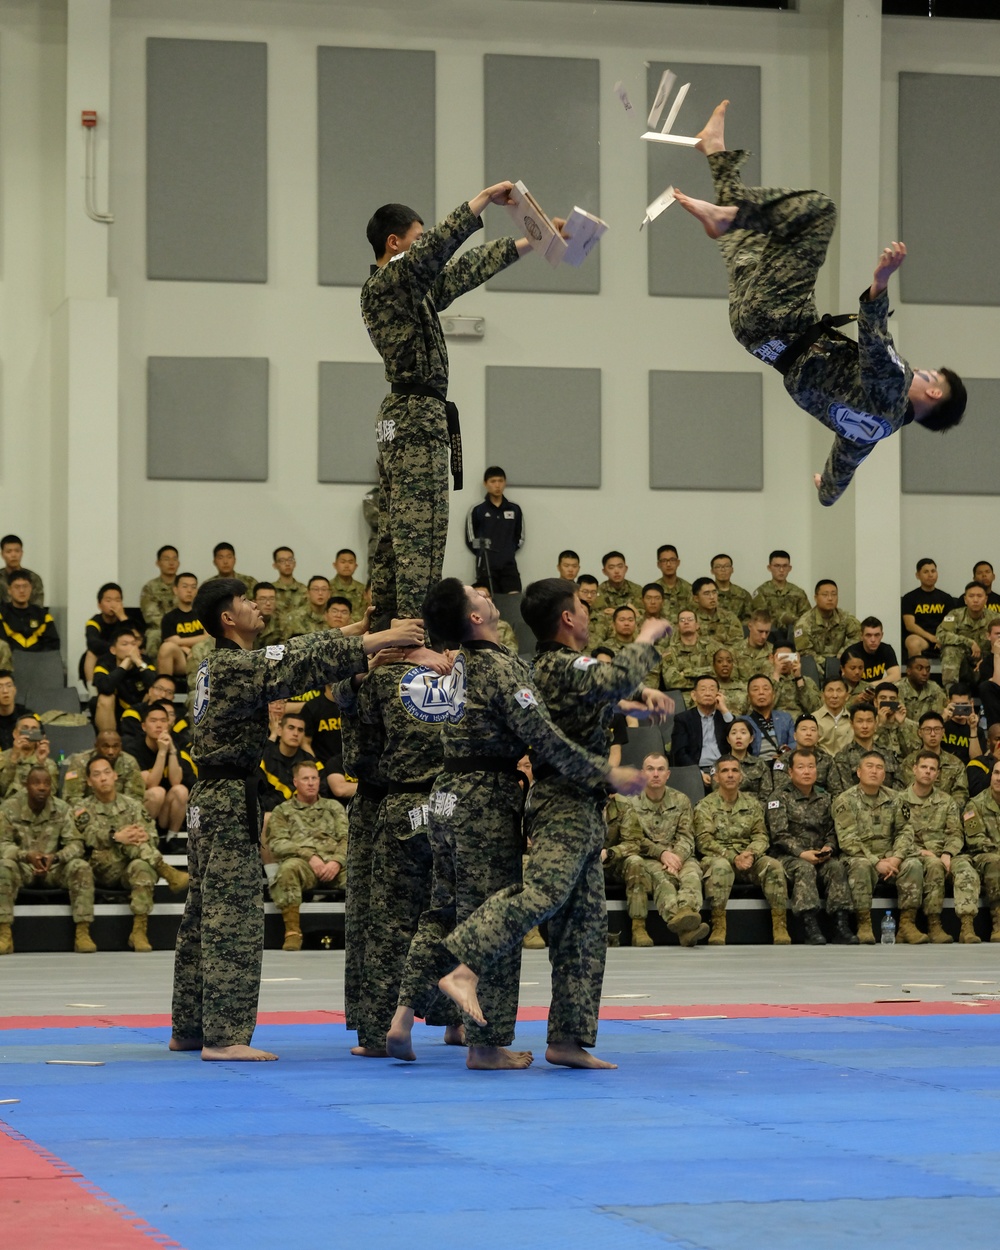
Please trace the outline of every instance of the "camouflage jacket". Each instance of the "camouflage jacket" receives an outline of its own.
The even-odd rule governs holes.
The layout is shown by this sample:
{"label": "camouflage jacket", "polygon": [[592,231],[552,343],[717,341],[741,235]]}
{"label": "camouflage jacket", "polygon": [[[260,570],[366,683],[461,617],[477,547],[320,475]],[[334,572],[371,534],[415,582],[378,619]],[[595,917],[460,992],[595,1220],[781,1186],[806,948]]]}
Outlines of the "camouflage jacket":
{"label": "camouflage jacket", "polygon": [[675,626],[680,611],[687,609],[693,609],[694,603],[691,584],[678,576],[676,584],[673,588],[668,587],[661,576],[657,582],[663,592],[664,600],[663,613]]}
{"label": "camouflage jacket", "polygon": [[359,692],[354,690],[352,679],[347,679],[333,684],[332,699],[341,708],[342,761],[345,779],[384,787],[387,781],[381,771],[381,761],[384,743],[380,728],[372,723],[361,724],[359,712]]}
{"label": "camouflage jacket", "polygon": [[614,609],[625,606],[632,606],[638,615],[642,610],[642,586],[626,578],[617,586],[606,580],[599,584],[598,594],[593,606],[594,610],[602,613],[609,608]]}
{"label": "camouflage jacket", "polygon": [[272,811],[267,833],[268,845],[274,858],[279,861],[296,857],[307,860],[315,854],[326,862],[336,861],[343,867],[346,862],[348,838],[348,817],[345,809],[337,800],[319,797],[313,804],[304,804],[296,794],[291,799],[280,804]]}
{"label": "camouflage jacket", "polygon": [[[28,758],[16,759],[13,747],[0,753],[0,796],[7,798],[24,790],[28,772],[39,763],[34,752]],[[44,761],[44,765],[52,781],[53,793],[58,787],[59,768],[50,757]]]}
{"label": "camouflage jacket", "polygon": [[865,794],[860,785],[856,784],[834,797],[832,808],[833,819],[842,855],[863,858],[873,865],[883,858],[898,857],[903,858],[912,852],[907,838],[894,833],[893,826],[896,793],[882,786],[874,797]]}
{"label": "camouflage jacket", "polygon": [[605,809],[606,831],[604,848],[607,853],[605,862],[606,866],[619,867],[630,854],[638,853],[637,847],[622,840],[622,832],[623,820],[630,803],[628,798],[619,794],[612,794],[609,798]]}
{"label": "camouflage jacket", "polygon": [[857,768],[863,754],[871,750],[877,751],[882,757],[885,763],[885,776],[884,787],[893,791],[901,790],[909,779],[904,777],[902,765],[894,752],[883,746],[873,745],[869,747],[862,746],[855,739],[833,757],[826,788],[835,796],[858,785]]}
{"label": "camouflage jacket", "polygon": [[167,585],[159,575],[143,585],[140,595],[140,608],[147,628],[158,628],[165,613],[174,609],[176,605],[173,585]]}
{"label": "camouflage jacket", "polygon": [[[834,757],[817,747],[816,752],[817,780],[816,788],[827,792],[829,788],[829,777]],[[787,762],[784,758],[776,758],[772,765],[771,789],[774,794],[790,785]]]}
{"label": "camouflage jacket", "polygon": [[987,608],[978,619],[973,618],[968,608],[963,606],[952,610],[943,618],[936,633],[938,647],[951,646],[959,647],[971,653],[972,644],[976,643],[982,651],[987,650],[987,629],[994,617]]}
{"label": "camouflage jacket", "polygon": [[813,608],[796,620],[793,632],[793,640],[799,652],[811,655],[821,662],[826,657],[840,655],[843,650],[861,640],[861,622],[851,614],[835,609],[827,619],[818,608]]}
{"label": "camouflage jacket", "polygon": [[809,601],[804,589],[786,581],[782,586],[770,579],[756,588],[751,605],[753,611],[766,611],[772,616],[773,627],[786,628],[809,610]]}
{"label": "camouflage jacket", "polygon": [[893,839],[908,835],[912,842],[910,854],[914,855],[923,849],[938,855],[945,853],[955,856],[961,852],[964,842],[963,828],[958,805],[947,795],[935,788],[924,799],[917,796],[911,785],[896,795],[893,816]]}
{"label": "camouflage jacket", "polygon": [[693,645],[686,644],[676,635],[671,645],[663,654],[660,666],[660,687],[665,690],[675,689],[687,692],[693,689],[695,677],[711,672],[711,656],[716,646],[700,639]]}
{"label": "camouflage jacket", "polygon": [[498,639],[501,645],[513,654],[519,654],[519,647],[516,634],[510,623],[502,619],[497,622]]}
{"label": "camouflage jacket", "polygon": [[680,792],[667,786],[663,798],[655,802],[644,793],[631,799],[622,821],[622,840],[635,846],[635,852],[645,858],[658,859],[665,850],[673,851],[683,862],[693,857],[695,852],[695,843],[692,806],[688,798]]}
{"label": "camouflage jacket", "polygon": [[[86,766],[95,753],[91,750],[73,754],[66,762],[66,770],[63,776],[62,798],[67,802],[76,805],[86,796],[92,793],[87,780]],[[145,783],[141,771],[135,758],[123,750],[118,756],[113,766],[119,783],[119,792],[140,802],[145,798]]]}
{"label": "camouflage jacket", "polygon": [[737,618],[742,624],[748,619],[751,613],[752,596],[750,592],[731,582],[729,588],[725,590],[718,586],[719,607],[726,610]]}
{"label": "camouflage jacket", "polygon": [[330,583],[330,595],[347,598],[351,604],[351,614],[352,620],[360,620],[365,610],[365,586],[353,578],[344,579],[337,573]]}
{"label": "camouflage jacket", "polygon": [[732,644],[729,648],[733,654],[735,665],[734,675],[738,675],[739,679],[746,683],[754,676],[764,675],[771,676],[773,668],[771,661],[772,647],[767,641],[762,648],[751,648],[745,637]]}
{"label": "camouflage jacket", "polygon": [[26,862],[28,853],[55,854],[58,861],[63,862],[83,857],[84,847],[73,825],[69,805],[52,796],[38,814],[31,810],[26,793],[18,793],[0,805],[0,859],[17,862]]}
{"label": "camouflage jacket", "polygon": [[274,582],[276,607],[275,612],[276,617],[284,617],[307,606],[307,586],[293,578],[289,585],[283,586],[278,582]]}
{"label": "camouflage jacket", "polygon": [[908,719],[918,722],[921,716],[928,711],[942,712],[947,703],[947,696],[942,688],[936,681],[930,680],[918,691],[904,675],[898,684],[899,699],[904,705]]}
{"label": "camouflage jacket", "polygon": [[721,605],[713,615],[698,607],[694,611],[700,627],[700,636],[708,644],[716,644],[728,647],[744,638],[742,625],[738,617]]}
{"label": "camouflage jacket", "polygon": [[[959,757],[943,749],[940,753],[940,772],[934,788],[948,795],[961,805],[968,799],[968,784],[965,765]],[[900,772],[902,779],[901,787],[912,784],[913,778],[913,770],[919,751],[913,751],[902,762]]]}
{"label": "camouflage jacket", "polygon": [[444,755],[441,727],[452,713],[451,695],[452,675],[440,676],[428,668],[402,662],[381,665],[371,671],[362,684],[358,696],[358,712],[360,723],[370,728],[373,738],[381,739],[380,771],[385,780],[406,784],[426,781],[428,792],[435,776],[441,771]]}
{"label": "camouflage jacket", "polygon": [[986,789],[967,802],[963,816],[963,821],[966,850],[972,854],[1000,854],[1000,809],[990,789]]}
{"label": "camouflage jacket", "polygon": [[326,631],[330,628],[323,613],[316,614],[309,603],[288,613],[282,613],[278,620],[277,626],[286,638],[302,636]]}
{"label": "camouflage jacket", "polygon": [[809,795],[803,795],[795,785],[789,784],[779,790],[775,790],[766,805],[766,817],[772,850],[778,854],[796,856],[807,850],[818,850],[827,844],[837,853],[838,845],[831,813],[831,795],[814,788]]}
{"label": "camouflage jacket", "polygon": [[112,870],[129,857],[128,850],[139,850],[113,840],[114,833],[130,825],[140,825],[150,836],[147,845],[155,851],[158,843],[155,825],[147,812],[144,804],[123,795],[117,795],[111,803],[100,803],[94,794],[89,794],[73,809],[73,823],[89,854],[92,864],[99,870]]}
{"label": "camouflage jacket", "polygon": [[774,706],[795,716],[804,713],[813,713],[822,705],[822,698],[818,686],[812,678],[806,677],[796,679],[790,674],[779,677],[774,683]]}
{"label": "camouflage jacket", "polygon": [[709,856],[722,856],[731,863],[746,850],[751,850],[755,861],[767,852],[768,837],[761,803],[751,795],[740,792],[730,807],[719,792],[713,792],[698,803],[694,810],[694,831],[698,853],[701,858]]}

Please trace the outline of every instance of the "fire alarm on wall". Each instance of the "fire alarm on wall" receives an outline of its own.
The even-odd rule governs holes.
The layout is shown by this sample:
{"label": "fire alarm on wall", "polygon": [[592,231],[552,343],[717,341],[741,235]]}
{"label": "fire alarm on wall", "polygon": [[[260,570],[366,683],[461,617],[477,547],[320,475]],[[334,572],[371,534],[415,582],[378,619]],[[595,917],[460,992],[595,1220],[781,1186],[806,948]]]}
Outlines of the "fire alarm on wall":
{"label": "fire alarm on wall", "polygon": [[89,128],[97,127],[97,114],[96,110],[83,110],[81,116],[82,126]]}

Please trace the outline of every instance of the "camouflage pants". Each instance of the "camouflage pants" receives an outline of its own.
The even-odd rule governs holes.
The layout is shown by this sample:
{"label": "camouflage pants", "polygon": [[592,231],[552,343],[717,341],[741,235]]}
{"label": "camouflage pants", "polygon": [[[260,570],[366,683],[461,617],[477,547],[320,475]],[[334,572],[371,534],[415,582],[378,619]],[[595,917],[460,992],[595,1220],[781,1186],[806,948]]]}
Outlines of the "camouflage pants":
{"label": "camouflage pants", "polygon": [[629,855],[625,861],[623,872],[626,886],[628,913],[632,919],[645,919],[648,913],[648,896],[651,891],[655,908],[664,920],[668,920],[679,910],[692,908],[700,911],[703,902],[701,868],[696,860],[690,859],[683,863],[679,874],[670,873],[658,859],[645,858],[638,855]]}
{"label": "camouflage pants", "polygon": [[831,914],[841,911],[853,910],[846,861],[840,858],[832,858],[817,866],[797,856],[779,856],[779,860],[791,885],[791,911],[796,915],[821,908],[820,888],[825,897],[826,911]]}
{"label": "camouflage pants", "polygon": [[[454,966],[454,957],[442,944],[445,938],[492,895],[520,881],[522,845],[520,789],[511,775],[479,772],[464,774],[441,774],[431,797],[430,841],[433,853],[433,880],[429,906],[423,914],[411,946],[398,1001],[426,1019],[438,995],[437,980]],[[492,961],[476,990],[488,1025],[482,1027],[465,1018],[468,1045],[508,1046],[514,1038],[522,946],[518,943],[509,951]]]}
{"label": "camouflage pants", "polygon": [[277,872],[269,887],[270,899],[278,909],[283,911],[289,907],[301,905],[303,892],[318,887],[328,889],[344,889],[348,876],[348,869],[342,868],[333,881],[321,882],[307,860],[293,856],[279,862]]}
{"label": "camouflage pants", "polygon": [[941,679],[943,688],[947,691],[951,685],[963,680],[974,681],[974,671],[971,651],[966,646],[952,645],[943,645],[941,649]]}
{"label": "camouflage pants", "polygon": [[377,615],[412,618],[421,616],[423,601],[431,585],[441,580],[448,525],[448,482],[450,449],[444,405],[436,399],[388,395],[383,401],[377,419],[378,463],[380,500],[377,543],[371,567],[372,595]]}
{"label": "camouflage pants", "polygon": [[145,858],[136,857],[129,859],[122,858],[115,862],[93,865],[95,885],[105,888],[130,888],[130,908],[133,915],[149,915],[153,907],[154,891],[159,875],[157,871]]}
{"label": "camouflage pants", "polygon": [[528,930],[547,920],[552,989],[547,1035],[549,1044],[574,1040],[587,1048],[595,1044],[607,946],[607,913],[600,855],[606,831],[601,807],[592,797],[563,783],[545,780],[533,786],[526,815],[526,828],[531,844],[522,884],[513,884],[493,895],[443,941],[455,959],[482,975],[498,956],[504,957],[519,946]]}
{"label": "camouflage pants", "polygon": [[874,865],[866,858],[859,856],[847,858],[848,879],[854,910],[860,914],[867,914],[871,909],[873,891],[881,879]]}
{"label": "camouflage pants", "polygon": [[787,883],[782,865],[775,859],[765,854],[757,858],[749,869],[738,869],[726,859],[720,856],[708,857],[702,861],[705,898],[713,912],[725,909],[735,882],[756,885],[763,893],[770,909],[785,910],[787,906]]}
{"label": "camouflage pants", "polygon": [[350,803],[345,914],[345,1020],[347,1029],[356,1030],[358,1025],[366,941],[371,912],[371,889],[376,825],[380,806],[379,800],[356,794]]}
{"label": "camouflage pants", "polygon": [[172,1007],[173,1035],[181,1041],[199,1041],[211,1048],[250,1043],[255,1028],[264,934],[263,881],[259,844],[259,817],[255,809],[249,817],[258,833],[251,837],[243,783],[237,780],[199,781],[193,789],[188,812],[188,868],[190,880],[176,947]]}
{"label": "camouflage pants", "polygon": [[971,858],[980,879],[988,904],[991,908],[1000,905],[1000,854],[993,852],[975,854]]}
{"label": "camouflage pants", "polygon": [[[409,817],[411,809],[425,806],[427,793],[389,794],[380,806],[375,835],[369,918],[363,967],[357,1032],[360,1045],[382,1048],[397,1002],[410,945],[422,916],[429,903],[432,883],[433,855],[425,826],[414,833]],[[430,1024],[459,1024],[462,1018],[456,1006],[442,995],[436,995],[425,1020]]]}
{"label": "camouflage pants", "polygon": [[5,860],[0,861],[0,923],[12,924],[14,916],[14,901],[20,889],[66,889],[69,893],[72,918],[75,923],[91,923],[94,915],[94,881],[91,868],[87,861],[78,858],[54,865],[46,874],[36,875],[29,864]]}
{"label": "camouflage pants", "polygon": [[921,908],[926,915],[941,915],[948,877],[952,880],[955,909],[957,916],[976,915],[979,908],[980,882],[972,859],[965,855],[955,856],[951,862],[951,873],[946,872],[944,863],[936,856],[915,856],[907,857],[901,866],[897,879],[898,904],[901,910],[915,910]]}

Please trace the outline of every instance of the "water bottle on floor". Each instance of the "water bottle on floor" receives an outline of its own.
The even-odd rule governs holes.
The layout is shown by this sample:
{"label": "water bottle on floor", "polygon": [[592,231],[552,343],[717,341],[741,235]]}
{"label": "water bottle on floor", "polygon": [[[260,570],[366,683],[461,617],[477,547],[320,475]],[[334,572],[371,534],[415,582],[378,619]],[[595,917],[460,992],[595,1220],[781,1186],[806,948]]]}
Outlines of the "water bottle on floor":
{"label": "water bottle on floor", "polygon": [[891,945],[895,944],[896,938],[896,923],[891,909],[886,909],[881,926],[881,945]]}

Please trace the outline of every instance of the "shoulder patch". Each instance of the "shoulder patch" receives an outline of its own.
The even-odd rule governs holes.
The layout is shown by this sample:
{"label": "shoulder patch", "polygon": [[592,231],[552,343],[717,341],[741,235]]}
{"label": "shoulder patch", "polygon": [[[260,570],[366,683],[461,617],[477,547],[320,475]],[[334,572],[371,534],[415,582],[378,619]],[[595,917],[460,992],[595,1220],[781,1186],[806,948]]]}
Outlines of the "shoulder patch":
{"label": "shoulder patch", "polygon": [[796,638],[801,637],[805,630],[801,627],[794,630],[794,635]]}
{"label": "shoulder patch", "polygon": [[967,821],[973,819],[976,814],[974,810],[970,810],[963,813],[963,820]]}
{"label": "shoulder patch", "polygon": [[270,645],[265,648],[265,654],[267,659],[272,660],[281,660],[284,656],[286,648],[284,644],[279,644],[275,645]]}
{"label": "shoulder patch", "polygon": [[572,667],[579,670],[586,670],[590,665],[600,662],[594,657],[582,655],[573,661]]}
{"label": "shoulder patch", "polygon": [[786,768],[782,761],[779,760],[774,762],[772,766],[772,771],[782,771]]}
{"label": "shoulder patch", "polygon": [[207,660],[202,660],[197,673],[195,695],[193,710],[195,725],[199,724],[203,718],[209,702],[210,680]]}
{"label": "shoulder patch", "polygon": [[909,805],[905,803],[901,803],[898,807],[904,821],[909,821],[911,814]]}
{"label": "shoulder patch", "polygon": [[522,708],[526,710],[532,707],[537,707],[538,704],[534,694],[530,689],[524,688],[514,693],[514,697],[516,701]]}
{"label": "shoulder patch", "polygon": [[770,800],[767,805],[768,809],[775,809],[780,807],[780,802],[777,800]]}
{"label": "shoulder patch", "polygon": [[464,659],[460,654],[451,673],[442,676],[423,666],[416,666],[407,671],[399,682],[398,690],[402,705],[410,716],[425,723],[455,723],[461,719],[464,713],[466,684]]}

